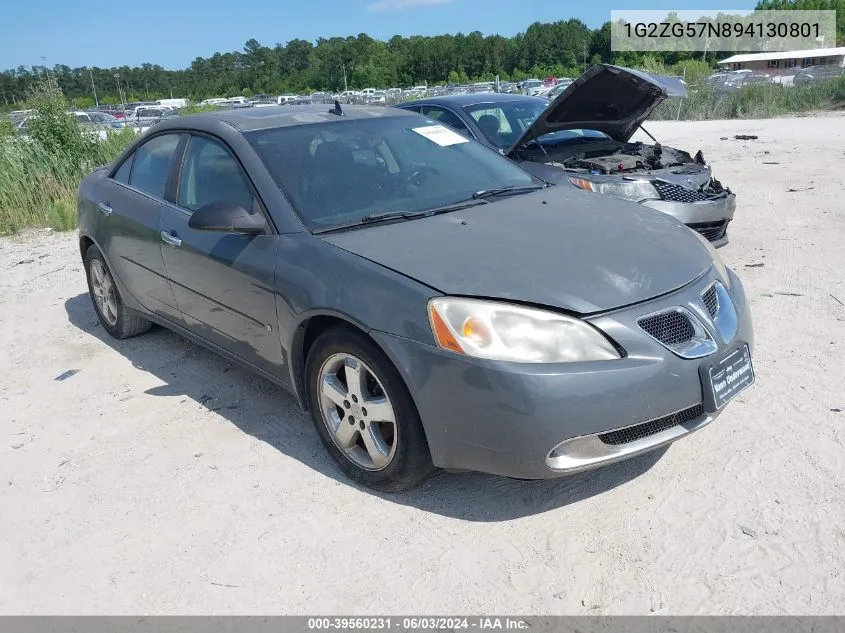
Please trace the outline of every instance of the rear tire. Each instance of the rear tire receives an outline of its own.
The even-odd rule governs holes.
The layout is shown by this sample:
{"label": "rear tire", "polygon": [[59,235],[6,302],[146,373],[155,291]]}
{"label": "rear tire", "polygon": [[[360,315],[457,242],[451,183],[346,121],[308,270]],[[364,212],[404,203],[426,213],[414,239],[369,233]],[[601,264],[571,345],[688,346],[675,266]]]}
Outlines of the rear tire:
{"label": "rear tire", "polygon": [[141,334],[149,330],[153,326],[151,322],[125,306],[118,288],[101,252],[96,245],[91,245],[86,252],[84,262],[90,296],[99,320],[104,329],[112,336],[118,339],[124,339]]}
{"label": "rear tire", "polygon": [[356,483],[381,492],[397,492],[414,487],[435,471],[420,418],[407,388],[397,370],[383,352],[363,334],[350,327],[333,327],[321,334],[311,347],[306,364],[306,395],[314,425],[324,446],[346,475]]}

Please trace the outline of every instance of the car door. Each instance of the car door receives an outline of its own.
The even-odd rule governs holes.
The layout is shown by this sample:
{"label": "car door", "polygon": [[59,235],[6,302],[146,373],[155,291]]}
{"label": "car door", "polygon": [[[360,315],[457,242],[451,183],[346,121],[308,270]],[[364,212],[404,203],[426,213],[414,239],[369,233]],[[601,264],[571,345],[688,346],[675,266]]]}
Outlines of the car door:
{"label": "car door", "polygon": [[132,298],[153,313],[178,321],[180,314],[165,274],[160,245],[159,227],[164,201],[164,194],[174,161],[180,145],[182,133],[170,133],[154,136],[141,145],[114,170],[110,177],[103,180],[98,189],[100,215],[97,227],[98,240],[111,268]]}
{"label": "car door", "polygon": [[189,220],[194,212],[210,204],[223,203],[242,206],[255,213],[264,213],[262,204],[239,162],[221,140],[198,134],[191,136],[184,153],[173,203],[163,211],[159,228],[166,271],[187,327],[201,337],[272,373],[277,373],[282,362],[281,343],[278,331],[273,288],[277,238],[272,232],[269,220],[267,235],[253,235],[195,230],[189,227]]}

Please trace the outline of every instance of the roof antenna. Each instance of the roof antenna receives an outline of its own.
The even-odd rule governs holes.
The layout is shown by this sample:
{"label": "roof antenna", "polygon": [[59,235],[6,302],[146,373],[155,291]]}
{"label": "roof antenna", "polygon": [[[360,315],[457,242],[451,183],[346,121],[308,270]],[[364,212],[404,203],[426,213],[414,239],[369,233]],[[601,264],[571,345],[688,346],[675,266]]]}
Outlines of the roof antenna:
{"label": "roof antenna", "polygon": [[335,100],[334,104],[334,108],[330,109],[328,112],[335,115],[340,116],[344,116],[339,100]]}

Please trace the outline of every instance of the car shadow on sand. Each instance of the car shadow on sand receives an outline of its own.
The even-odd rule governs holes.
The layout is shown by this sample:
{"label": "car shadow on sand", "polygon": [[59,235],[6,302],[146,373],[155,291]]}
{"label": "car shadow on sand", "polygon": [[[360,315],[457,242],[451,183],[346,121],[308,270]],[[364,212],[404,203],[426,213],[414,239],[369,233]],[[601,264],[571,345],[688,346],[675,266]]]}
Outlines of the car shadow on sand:
{"label": "car shadow on sand", "polygon": [[548,480],[522,481],[478,473],[440,473],[410,491],[392,494],[377,493],[358,486],[349,481],[324,450],[307,413],[301,411],[294,397],[283,389],[164,328],[157,327],[141,337],[123,340],[113,339],[99,324],[88,294],[81,294],[65,301],[65,307],[70,323],[83,332],[99,340],[125,357],[138,369],[152,374],[165,384],[146,390],[145,394],[161,396],[184,396],[217,413],[243,431],[324,475],[362,492],[376,496],[386,501],[415,507],[421,510],[468,521],[493,522],[516,519],[574,504],[629,482],[649,470],[667,449],[660,449],[639,457],[591,472]]}

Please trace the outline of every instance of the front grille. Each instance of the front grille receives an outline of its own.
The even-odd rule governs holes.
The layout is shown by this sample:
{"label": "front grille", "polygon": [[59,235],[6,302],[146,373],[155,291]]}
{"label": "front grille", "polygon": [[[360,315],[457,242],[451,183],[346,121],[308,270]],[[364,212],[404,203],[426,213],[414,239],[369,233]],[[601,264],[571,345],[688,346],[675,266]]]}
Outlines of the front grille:
{"label": "front grille", "polygon": [[651,436],[678,425],[695,419],[703,415],[705,411],[701,403],[682,411],[637,425],[602,434],[597,437],[604,443],[610,445],[623,445],[647,437]]}
{"label": "front grille", "polygon": [[655,188],[663,200],[686,203],[700,202],[708,199],[707,195],[699,190],[688,189],[680,185],[658,180],[652,180],[652,184]]}
{"label": "front grille", "polygon": [[684,313],[672,310],[641,319],[637,322],[643,330],[658,341],[668,346],[678,345],[692,340],[695,335],[695,330],[689,319]]}
{"label": "front grille", "polygon": [[712,284],[702,295],[703,302],[708,312],[712,318],[715,318],[718,312],[719,307],[719,303],[715,284]]}
{"label": "front grille", "polygon": [[722,239],[726,233],[728,221],[723,219],[722,221],[702,223],[693,223],[686,225],[702,235],[709,241],[713,242]]}

